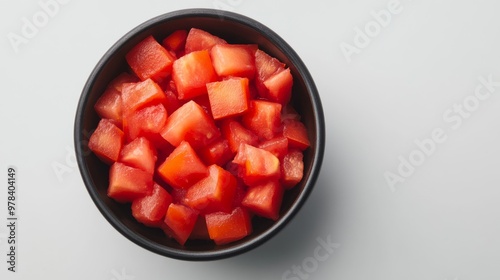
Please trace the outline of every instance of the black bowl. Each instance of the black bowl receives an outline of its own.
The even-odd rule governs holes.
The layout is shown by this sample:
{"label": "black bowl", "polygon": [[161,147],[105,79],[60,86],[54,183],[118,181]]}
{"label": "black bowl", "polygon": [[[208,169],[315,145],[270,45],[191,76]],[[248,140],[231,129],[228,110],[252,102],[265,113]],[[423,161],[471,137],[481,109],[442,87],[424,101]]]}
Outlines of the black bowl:
{"label": "black bowl", "polygon": [[[80,171],[89,194],[100,211],[112,226],[131,241],[151,251],[169,257],[187,260],[206,260],[219,259],[242,253],[258,246],[276,234],[295,216],[311,192],[319,173],[323,157],[325,142],[324,118],[320,98],[313,80],[306,67],[294,50],[279,36],[261,23],[247,17],[234,13],[208,9],[189,9],[167,13],[149,20],[135,28],[120,39],[107,51],[91,73],[80,97],[75,120],[74,136],[76,155]],[[93,107],[109,82],[120,73],[128,69],[124,56],[134,45],[151,34],[158,39],[163,38],[177,29],[188,29],[192,27],[200,28],[221,37],[231,43],[258,44],[259,48],[283,62],[290,68],[294,79],[292,103],[297,111],[301,114],[302,120],[307,127],[311,145],[304,153],[304,177],[298,186],[286,192],[278,221],[258,218],[253,219],[253,234],[239,241],[221,246],[209,241],[189,241],[182,247],[176,241],[165,236],[162,230],[149,228],[137,222],[131,214],[130,205],[117,203],[107,196],[108,176],[109,167],[88,150],[87,144],[91,132],[96,128],[99,118]]]}

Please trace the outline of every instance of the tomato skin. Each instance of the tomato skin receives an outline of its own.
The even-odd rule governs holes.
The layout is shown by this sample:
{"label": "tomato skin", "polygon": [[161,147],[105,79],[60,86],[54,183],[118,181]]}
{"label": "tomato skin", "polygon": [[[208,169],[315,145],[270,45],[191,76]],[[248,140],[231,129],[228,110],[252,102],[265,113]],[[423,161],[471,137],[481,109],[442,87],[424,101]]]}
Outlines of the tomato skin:
{"label": "tomato skin", "polygon": [[118,161],[120,154],[124,141],[124,133],[115,125],[113,121],[106,119],[101,119],[96,129],[92,134],[89,140],[88,146],[91,151],[103,161],[108,164],[111,164]]}
{"label": "tomato skin", "polygon": [[124,163],[132,167],[140,169],[152,175],[154,173],[156,158],[157,160],[156,150],[146,138],[140,137],[123,146],[121,151],[120,158],[120,162]]}
{"label": "tomato skin", "polygon": [[171,203],[169,206],[165,216],[163,229],[167,235],[171,236],[179,242],[183,246],[191,234],[197,221],[198,215],[194,210],[186,206],[179,204]]}
{"label": "tomato skin", "polygon": [[217,212],[208,214],[205,216],[208,232],[211,239],[218,245],[222,245],[239,240],[251,234],[252,228],[250,217],[247,210],[237,206],[231,213]]}
{"label": "tomato skin", "polygon": [[110,167],[109,178],[110,181],[108,189],[108,196],[119,202],[131,202],[136,199],[143,197],[151,193],[153,189],[153,184],[152,175],[146,172],[136,168],[130,167],[120,162],[116,162]]}
{"label": "tomato skin", "polygon": [[206,50],[210,50],[214,46],[218,44],[226,44],[227,42],[221,38],[211,34],[203,30],[195,28],[191,28],[187,36],[186,40],[185,49],[185,53],[188,54],[195,51]]}
{"label": "tomato skin", "polygon": [[158,168],[158,172],[162,179],[174,188],[188,188],[206,176],[207,176],[208,172],[207,168],[203,162],[199,158],[188,142],[183,141],[179,145],[165,160]]}
{"label": "tomato skin", "polygon": [[249,188],[244,198],[243,197],[242,205],[251,211],[258,215],[266,218],[271,219],[276,221],[279,217],[279,212],[284,192],[284,188],[280,184],[278,181],[268,181],[263,183]]}
{"label": "tomato skin", "polygon": [[238,121],[231,119],[226,119],[221,124],[221,130],[223,135],[228,142],[230,148],[233,153],[237,152],[241,144],[246,143],[244,144],[255,145],[258,143],[258,137],[252,132],[241,125]]}
{"label": "tomato skin", "polygon": [[303,159],[303,154],[300,150],[292,149],[285,156],[282,161],[281,170],[281,181],[286,189],[291,189],[301,181],[303,177],[304,164]]}
{"label": "tomato skin", "polygon": [[137,199],[133,200],[131,207],[132,211],[132,214],[136,220],[145,225],[151,227],[159,227],[162,223],[166,213],[169,206],[172,202],[172,197],[164,188],[157,184],[153,182],[153,190],[151,194]]}
{"label": "tomato skin", "polygon": [[160,133],[162,137],[174,146],[178,146],[183,141],[187,141],[196,150],[209,144],[216,140],[221,135],[212,118],[194,101],[189,101],[170,115],[164,127]]}
{"label": "tomato skin", "polygon": [[129,141],[137,138],[141,136],[149,138],[153,138],[159,133],[166,123],[168,114],[165,108],[162,104],[156,104],[158,105],[149,106],[139,110],[132,114],[130,114],[123,119],[123,123],[124,131],[126,137]]}
{"label": "tomato skin", "polygon": [[288,119],[283,122],[283,134],[288,140],[290,148],[296,148],[302,151],[306,149],[310,146],[310,142],[308,138],[307,130],[304,124],[296,120]]}
{"label": "tomato skin", "polygon": [[205,50],[192,52],[183,56],[176,60],[173,64],[172,77],[178,90],[178,97],[180,100],[191,99],[197,96],[202,95],[207,93],[206,84],[217,80],[218,78],[213,68],[211,59],[208,51]]}
{"label": "tomato skin", "polygon": [[278,136],[274,138],[263,142],[261,142],[258,146],[258,148],[260,148],[270,152],[278,158],[280,159],[282,158],[287,154],[288,150],[288,138],[287,138],[283,136]]}
{"label": "tomato skin", "polygon": [[254,54],[257,49],[257,45],[246,45],[224,44],[219,44],[212,47],[210,53],[215,71],[218,76],[225,77],[231,76],[236,77],[244,77],[249,79],[253,79],[256,71],[255,66],[255,59]]}
{"label": "tomato skin", "polygon": [[242,178],[247,186],[254,186],[259,184],[264,181],[275,180],[279,179],[280,175],[280,163],[278,158],[268,151],[245,144],[241,144],[239,150],[232,162],[239,165],[245,170]]}
{"label": "tomato skin", "polygon": [[150,78],[156,81],[160,81],[167,77],[172,72],[172,65],[175,58],[151,36],[149,36],[132,48],[125,56],[129,65],[137,76],[142,80],[146,80]]}
{"label": "tomato skin", "polygon": [[159,85],[151,79],[146,80],[141,82],[135,83],[127,83],[123,84],[122,91],[122,98],[123,114],[124,118],[130,114],[134,113],[138,110],[148,106],[154,105],[165,102],[166,100],[165,94]]}
{"label": "tomato skin", "polygon": [[236,189],[236,178],[230,173],[217,165],[212,165],[208,167],[208,176],[202,179],[189,188],[185,197],[185,204],[190,207],[203,213],[209,213],[222,211],[223,212],[230,212],[232,209],[232,205]]}
{"label": "tomato skin", "polygon": [[249,106],[249,82],[247,78],[232,78],[222,81],[209,83],[206,85],[208,93],[209,102],[212,114],[214,119],[217,120],[242,114],[246,112]]}
{"label": "tomato skin", "polygon": [[249,107],[248,111],[243,115],[242,119],[242,123],[249,129],[261,138],[267,140],[271,139],[280,132],[281,128],[281,110],[282,106],[277,103],[261,100],[252,100]]}

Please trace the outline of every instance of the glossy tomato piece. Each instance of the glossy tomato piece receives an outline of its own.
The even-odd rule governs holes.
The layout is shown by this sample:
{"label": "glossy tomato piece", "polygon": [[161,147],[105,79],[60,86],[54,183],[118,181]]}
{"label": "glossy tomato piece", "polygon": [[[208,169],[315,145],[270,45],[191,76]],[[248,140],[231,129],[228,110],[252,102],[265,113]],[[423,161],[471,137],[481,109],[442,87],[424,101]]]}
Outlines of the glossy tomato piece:
{"label": "glossy tomato piece", "polygon": [[303,153],[299,150],[291,149],[285,156],[282,161],[281,168],[281,181],[285,187],[285,188],[290,189],[296,185],[302,180],[303,176],[304,165],[303,158]]}
{"label": "glossy tomato piece", "polygon": [[88,146],[90,150],[94,152],[101,160],[108,164],[118,161],[120,154],[124,141],[124,134],[121,129],[116,126],[111,120],[106,119],[102,119],[98,124],[97,128],[92,134],[89,140]]}
{"label": "glossy tomato piece", "polygon": [[150,79],[141,82],[135,83],[124,83],[122,90],[122,100],[123,112],[124,118],[129,115],[142,108],[166,102],[166,98],[164,93],[160,86],[157,83]]}
{"label": "glossy tomato piece", "polygon": [[152,79],[156,81],[160,81],[167,77],[172,72],[172,65],[175,59],[164,47],[159,44],[153,36],[148,36],[129,51],[126,55],[126,59],[129,65],[136,75],[142,80]]}
{"label": "glossy tomato piece", "polygon": [[221,124],[221,130],[224,137],[228,141],[230,149],[233,153],[237,152],[241,144],[246,143],[244,144],[255,145],[258,143],[258,136],[252,132],[241,125],[238,121],[230,119],[226,119]]}
{"label": "glossy tomato piece", "polygon": [[133,200],[131,207],[132,211],[132,214],[137,221],[147,226],[153,227],[157,227],[161,226],[168,208],[172,202],[172,198],[170,194],[162,187],[154,182],[152,193],[141,198]]}
{"label": "glossy tomato piece", "polygon": [[122,88],[124,83],[131,83],[139,81],[136,77],[124,72],[111,81],[103,94],[97,101],[94,107],[99,116],[102,118],[113,120],[113,121],[118,127],[122,127],[122,100],[121,96]]}
{"label": "glossy tomato piece", "polygon": [[207,93],[206,84],[217,80],[218,78],[213,68],[211,59],[208,51],[206,50],[192,52],[181,57],[174,62],[172,77],[177,88],[178,96],[180,100],[190,99],[199,95],[205,94]]}
{"label": "glossy tomato piece", "polygon": [[153,187],[153,181],[152,176],[153,175],[139,169],[131,167],[119,162],[116,162],[110,167],[109,178],[110,181],[108,189],[108,196],[119,202],[131,202],[134,200],[145,196],[151,194]]}
{"label": "glossy tomato piece", "polygon": [[124,163],[128,165],[142,170],[150,174],[154,174],[156,159],[157,159],[156,150],[150,142],[146,138],[140,137],[127,144],[122,148],[120,158],[120,162]]}
{"label": "glossy tomato piece", "polygon": [[185,45],[186,39],[188,34],[186,30],[177,30],[173,32],[162,41],[162,45],[167,49],[176,52],[180,51]]}
{"label": "glossy tomato piece", "polygon": [[207,145],[216,140],[221,135],[212,118],[194,101],[189,101],[169,116],[165,125],[161,132],[162,137],[174,146],[178,146],[183,141],[187,141],[194,149],[198,149]]}
{"label": "glossy tomato piece", "polygon": [[275,180],[279,179],[280,175],[280,163],[278,158],[270,152],[262,149],[251,146],[247,144],[241,144],[235,157],[233,163],[240,165],[244,170],[243,180],[247,185],[252,186],[256,185],[264,181]]}
{"label": "glossy tomato piece", "polygon": [[215,71],[220,76],[225,77],[229,76],[238,77],[245,77],[249,79],[253,79],[255,75],[255,58],[254,54],[257,49],[257,45],[245,45],[223,44],[212,46],[210,53]]}
{"label": "glossy tomato piece", "polygon": [[164,126],[167,120],[167,112],[165,108],[162,104],[159,104],[146,107],[126,116],[123,121],[124,132],[126,136],[129,141],[141,136],[150,138],[154,138],[154,135],[159,133]]}
{"label": "glossy tomato piece", "polygon": [[217,212],[205,215],[208,232],[210,237],[216,244],[220,245],[239,240],[251,234],[252,228],[250,217],[247,210],[237,206],[231,213]]}
{"label": "glossy tomato piece", "polygon": [[267,140],[271,139],[280,132],[281,126],[281,110],[282,106],[278,103],[261,100],[250,100],[250,106],[247,112],[243,115],[242,119],[242,123],[249,129],[261,138]]}
{"label": "glossy tomato piece", "polygon": [[279,212],[281,205],[284,192],[284,188],[280,184],[278,181],[268,181],[255,186],[249,188],[244,198],[243,197],[242,205],[254,213],[262,217],[268,218],[276,221],[279,217]]}
{"label": "glossy tomato piece", "polygon": [[274,138],[263,142],[258,145],[258,148],[260,148],[270,152],[274,155],[280,159],[284,157],[287,154],[288,150],[288,138],[287,138],[283,136],[278,136]]}
{"label": "glossy tomato piece", "polygon": [[272,101],[282,104],[286,104],[290,101],[293,83],[293,78],[289,68],[274,75],[263,82],[263,84],[267,90],[267,98]]}
{"label": "glossy tomato piece", "polygon": [[288,140],[290,148],[296,148],[302,151],[306,149],[310,146],[310,142],[308,137],[307,130],[305,126],[302,122],[290,119],[283,122],[283,134]]}
{"label": "glossy tomato piece", "polygon": [[208,167],[209,175],[196,183],[188,189],[185,198],[186,205],[203,213],[209,213],[222,211],[223,212],[231,212],[233,201],[236,189],[236,178],[230,173],[217,165],[212,165]]}
{"label": "glossy tomato piece", "polygon": [[186,54],[196,51],[205,50],[210,50],[214,46],[218,44],[226,44],[226,41],[221,38],[211,34],[203,30],[195,28],[191,28],[187,36],[185,47]]}
{"label": "glossy tomato piece", "polygon": [[267,98],[268,92],[267,94],[267,89],[264,85],[264,81],[265,81],[274,75],[284,70],[285,70],[285,65],[275,58],[272,57],[263,51],[258,49],[255,53],[256,79],[256,84],[258,92],[261,97]]}
{"label": "glossy tomato piece", "polygon": [[187,240],[191,234],[198,218],[197,212],[190,208],[181,204],[171,203],[169,206],[165,216],[163,229],[166,234],[176,239],[179,244],[184,245]]}
{"label": "glossy tomato piece", "polygon": [[234,153],[230,150],[229,143],[225,138],[221,137],[219,139],[212,143],[200,149],[199,154],[200,157],[207,165],[216,164],[220,166],[224,166],[228,162],[234,157]]}
{"label": "glossy tomato piece", "polygon": [[233,78],[222,81],[209,83],[206,85],[210,104],[211,112],[215,120],[238,115],[245,113],[248,109],[249,105],[249,82],[247,78]]}
{"label": "glossy tomato piece", "polygon": [[132,74],[126,73],[128,72],[124,72],[120,74],[109,83],[108,87],[112,87],[119,91],[121,94],[122,90],[123,84],[128,83],[135,83],[140,81],[138,77]]}
{"label": "glossy tomato piece", "polygon": [[199,158],[188,142],[183,141],[179,145],[165,160],[158,168],[158,172],[162,179],[174,188],[188,188],[209,174],[206,166]]}

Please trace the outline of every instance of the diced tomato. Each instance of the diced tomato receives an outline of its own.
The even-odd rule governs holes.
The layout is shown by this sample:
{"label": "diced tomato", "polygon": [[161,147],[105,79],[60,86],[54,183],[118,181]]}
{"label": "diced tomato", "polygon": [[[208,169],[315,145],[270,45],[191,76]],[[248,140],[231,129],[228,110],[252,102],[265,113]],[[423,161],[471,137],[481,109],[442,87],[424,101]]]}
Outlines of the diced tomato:
{"label": "diced tomato", "polygon": [[162,44],[166,49],[177,52],[181,50],[184,46],[186,41],[187,35],[188,34],[186,30],[176,30],[168,36],[162,41]]}
{"label": "diced tomato", "polygon": [[283,134],[288,140],[290,148],[296,148],[302,151],[308,148],[310,144],[308,137],[307,130],[304,124],[299,121],[293,120],[285,120],[283,127]]}
{"label": "diced tomato", "polygon": [[187,36],[185,47],[186,54],[196,51],[205,50],[210,50],[214,46],[218,44],[226,44],[226,41],[222,39],[203,30],[195,28],[191,28]]}
{"label": "diced tomato", "polygon": [[158,134],[164,126],[167,120],[167,112],[165,108],[162,104],[157,104],[138,110],[135,114],[130,114],[124,118],[123,122],[124,132],[126,135],[128,140],[132,140],[140,136],[148,137],[149,138],[153,138],[153,135]]}
{"label": "diced tomato", "polygon": [[263,84],[267,79],[280,72],[285,70],[285,65],[275,58],[270,56],[262,50],[257,50],[255,53],[255,64],[257,73],[256,74],[256,85],[259,92],[260,96],[266,98],[267,96],[267,90]]}
{"label": "diced tomato", "polygon": [[180,204],[171,203],[169,206],[165,216],[164,222],[166,226],[162,227],[166,233],[166,234],[171,236],[179,242],[183,246],[191,234],[197,221],[198,215],[195,211],[188,207]]}
{"label": "diced tomato", "polygon": [[150,78],[156,81],[160,81],[167,77],[172,72],[172,65],[175,58],[151,36],[149,36],[139,43],[126,54],[126,59],[129,65],[137,76],[142,80],[146,80]]}
{"label": "diced tomato", "polygon": [[136,83],[140,81],[139,78],[126,72],[124,72],[120,74],[109,83],[108,87],[112,87],[119,91],[121,94],[122,90],[123,84],[128,83]]}
{"label": "diced tomato", "polygon": [[230,214],[222,212],[217,212],[205,215],[208,232],[210,237],[216,244],[221,245],[239,240],[251,234],[252,228],[250,217],[247,211],[240,207],[236,207]]}
{"label": "diced tomato", "polygon": [[283,136],[278,136],[274,138],[261,143],[257,146],[260,148],[270,152],[274,155],[279,158],[283,158],[288,151],[288,138],[287,138]]}
{"label": "diced tomato", "polygon": [[208,83],[206,86],[207,88],[211,111],[214,119],[217,120],[223,118],[239,115],[247,111],[249,99],[249,89],[248,85],[249,83],[247,78],[232,78],[223,81]]}
{"label": "diced tomato", "polygon": [[260,216],[271,219],[276,221],[279,217],[279,211],[280,209],[284,191],[284,189],[278,181],[269,181],[249,188],[241,204],[251,211]]}
{"label": "diced tomato", "polygon": [[228,141],[225,138],[221,137],[219,139],[212,143],[204,147],[199,151],[199,156],[207,165],[216,164],[220,166],[223,166],[233,158],[234,154],[230,149]]}
{"label": "diced tomato", "polygon": [[249,186],[253,186],[264,181],[279,179],[280,175],[280,163],[278,158],[268,151],[245,144],[242,143],[233,161],[235,163],[243,167],[245,172],[243,178],[244,182]]}
{"label": "diced tomato", "polygon": [[131,202],[134,200],[145,196],[151,194],[153,187],[152,175],[146,172],[136,168],[130,167],[120,162],[116,162],[110,167],[109,178],[110,181],[108,189],[108,196],[119,202]]}
{"label": "diced tomato", "polygon": [[288,104],[282,110],[282,114],[281,118],[282,122],[289,119],[291,120],[295,120],[299,121],[301,120],[301,116],[298,113],[293,107],[292,105]]}
{"label": "diced tomato", "polygon": [[240,145],[244,143],[251,145],[256,145],[258,142],[258,138],[255,134],[244,127],[236,120],[229,119],[223,121],[221,125],[222,135],[227,139],[230,148],[233,153],[236,153],[238,150]]}
{"label": "diced tomato", "polygon": [[268,140],[273,138],[279,131],[281,127],[281,110],[282,106],[277,103],[261,100],[250,100],[250,106],[247,112],[243,115],[242,122],[245,126],[261,138]]}
{"label": "diced tomato", "polygon": [[209,175],[199,181],[189,188],[186,194],[185,201],[186,205],[203,213],[209,213],[221,211],[226,212],[230,212],[232,209],[232,205],[236,189],[236,178],[230,173],[217,165],[212,165],[208,167]]}
{"label": "diced tomato", "polygon": [[203,50],[190,53],[183,56],[176,60],[173,65],[173,70],[172,77],[178,90],[178,97],[180,100],[189,99],[207,93],[206,84],[218,80],[217,76],[213,68],[211,59],[208,50]]}
{"label": "diced tomato", "polygon": [[89,140],[88,146],[90,150],[94,152],[101,160],[109,164],[118,161],[120,154],[124,141],[124,134],[111,120],[105,119],[101,119],[96,129],[91,136]]}
{"label": "diced tomato", "polygon": [[163,129],[160,133],[168,142],[177,147],[183,140],[189,142],[192,147],[196,149],[206,146],[215,140],[221,135],[212,118],[194,101],[190,101],[170,115]]}
{"label": "diced tomato", "polygon": [[141,82],[135,83],[124,83],[122,91],[122,99],[123,113],[124,117],[125,117],[139,109],[149,106],[158,104],[166,102],[166,98],[164,93],[160,86],[151,79],[146,80]]}
{"label": "diced tomato", "polygon": [[264,81],[263,83],[267,90],[267,98],[272,101],[277,102],[281,104],[285,104],[290,101],[293,83],[293,78],[289,68],[285,70],[278,73]]}
{"label": "diced tomato", "polygon": [[146,138],[139,137],[124,146],[121,152],[120,161],[132,167],[140,169],[151,174],[154,174],[155,165],[157,157],[155,148],[151,144]]}
{"label": "diced tomato", "polygon": [[213,46],[210,53],[215,71],[220,76],[224,76],[245,77],[252,80],[255,75],[255,57],[254,55],[257,49],[257,45],[242,45],[222,44]]}
{"label": "diced tomato", "polygon": [[281,166],[281,180],[285,188],[289,189],[295,186],[302,180],[303,176],[303,171],[304,167],[303,156],[302,152],[298,150],[290,150],[288,154],[283,158]]}
{"label": "diced tomato", "polygon": [[133,200],[131,207],[132,211],[132,214],[137,221],[151,227],[159,227],[162,223],[164,219],[166,213],[169,206],[172,202],[172,198],[170,194],[162,187],[154,182],[152,193],[141,198]]}
{"label": "diced tomato", "polygon": [[208,175],[207,167],[204,164],[199,158],[188,142],[183,141],[179,145],[166,159],[158,168],[158,172],[162,179],[174,188],[188,188],[201,179]]}
{"label": "diced tomato", "polygon": [[113,123],[120,127],[122,126],[122,104],[121,93],[114,87],[108,87],[103,94],[98,100],[94,106],[94,108],[99,116],[104,119],[109,119],[113,121]]}
{"label": "diced tomato", "polygon": [[192,231],[190,237],[189,235],[189,239],[208,240],[210,239],[207,228],[206,223],[205,217],[201,215],[198,215],[198,218]]}

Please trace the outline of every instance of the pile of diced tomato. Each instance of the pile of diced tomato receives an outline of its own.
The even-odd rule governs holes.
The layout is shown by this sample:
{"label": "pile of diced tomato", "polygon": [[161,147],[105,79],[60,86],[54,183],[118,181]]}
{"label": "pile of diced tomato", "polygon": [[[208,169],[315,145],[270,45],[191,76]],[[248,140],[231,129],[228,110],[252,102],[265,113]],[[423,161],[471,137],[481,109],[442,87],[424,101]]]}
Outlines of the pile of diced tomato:
{"label": "pile of diced tomato", "polygon": [[158,227],[183,246],[188,239],[211,239],[217,244],[224,244],[244,238],[252,232],[252,217],[256,215],[273,220],[279,219],[281,203],[286,190],[292,188],[303,179],[303,152],[310,144],[305,126],[297,113],[289,103],[292,92],[293,79],[289,68],[254,45],[232,44],[203,30],[193,28],[189,30],[178,30],[159,41],[152,36],[145,38],[129,51],[125,58],[131,70],[113,79],[94,106],[101,119],[89,140],[89,147],[101,160],[110,165],[108,196],[121,203],[131,203],[131,212],[137,221],[149,227]]}

